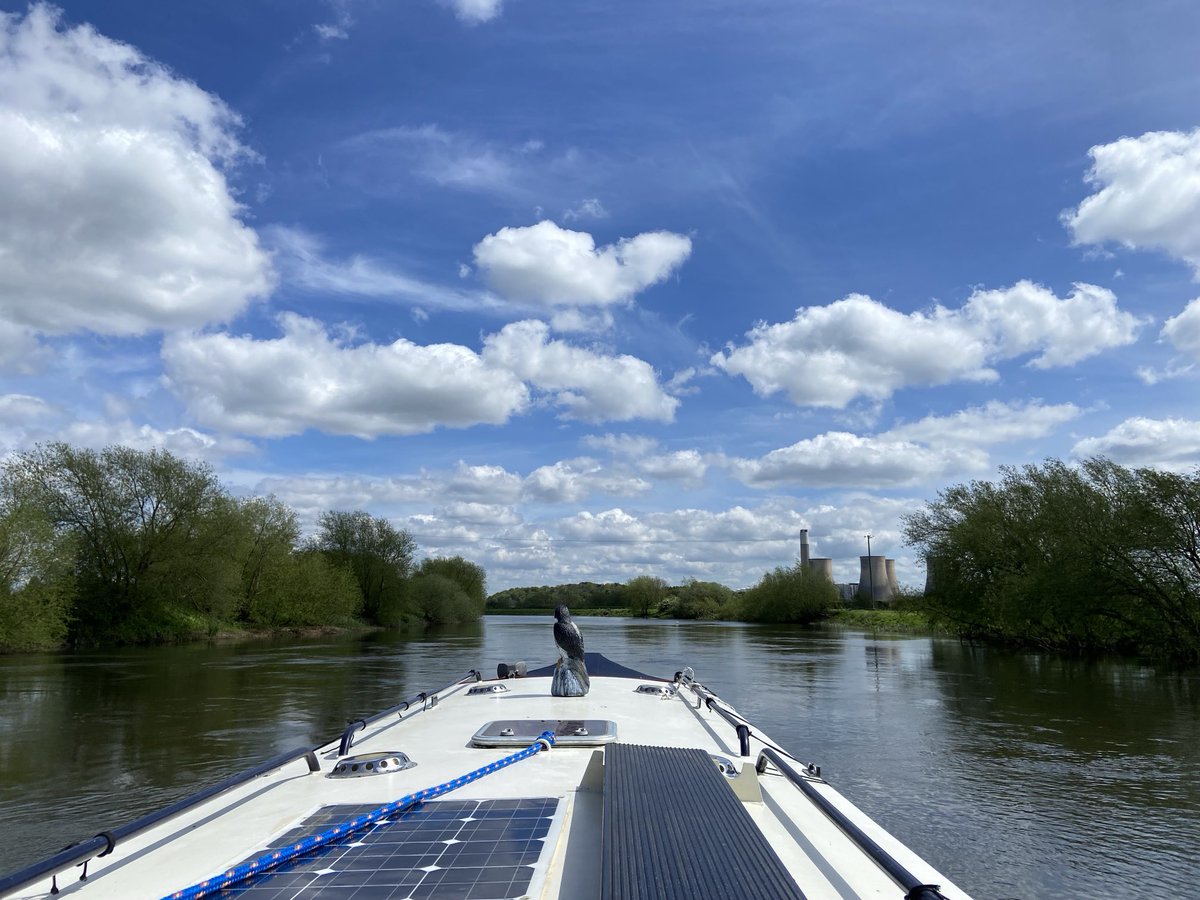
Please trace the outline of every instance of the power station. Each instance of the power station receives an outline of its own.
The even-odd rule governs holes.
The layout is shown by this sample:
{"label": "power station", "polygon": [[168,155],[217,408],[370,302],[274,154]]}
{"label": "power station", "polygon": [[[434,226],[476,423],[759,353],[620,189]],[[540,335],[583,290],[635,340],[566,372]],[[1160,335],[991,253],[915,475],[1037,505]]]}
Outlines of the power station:
{"label": "power station", "polygon": [[[891,602],[899,590],[895,566],[895,560],[878,555],[860,555],[860,572],[858,583],[835,583],[843,599],[848,600],[856,598],[878,604]],[[833,559],[826,557],[810,557],[807,528],[800,531],[800,563],[803,568],[811,569],[833,583]]]}

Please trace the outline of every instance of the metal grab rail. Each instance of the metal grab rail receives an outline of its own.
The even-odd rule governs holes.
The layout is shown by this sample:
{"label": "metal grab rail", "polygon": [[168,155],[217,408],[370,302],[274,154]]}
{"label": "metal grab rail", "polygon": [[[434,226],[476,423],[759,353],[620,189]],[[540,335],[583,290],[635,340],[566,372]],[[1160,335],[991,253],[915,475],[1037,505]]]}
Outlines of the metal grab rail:
{"label": "metal grab rail", "polygon": [[756,762],[756,770],[761,776],[768,760],[849,837],[863,851],[901,887],[905,890],[904,900],[947,900],[937,885],[923,883],[882,847],[813,786],[810,780],[794,770],[779,753],[770,748],[764,748],[760,752]]}
{"label": "metal grab rail", "polygon": [[0,895],[25,887],[45,877],[52,877],[73,865],[83,864],[85,868],[82,878],[86,878],[86,863],[94,858],[108,855],[113,851],[119,841],[139,834],[156,825],[181,815],[213,797],[230,790],[268,772],[300,759],[306,759],[310,773],[320,771],[320,764],[313,750],[308,748],[298,748],[282,754],[217,784],[182,799],[172,805],[68,847],[53,856],[11,874],[0,879]]}
{"label": "metal grab rail", "polygon": [[414,703],[420,702],[424,704],[431,700],[436,704],[438,695],[444,691],[468,681],[482,681],[482,675],[478,669],[471,669],[464,675],[430,691],[419,692],[406,700],[364,719],[360,719],[349,722],[340,739],[338,754],[345,755],[352,745],[354,734],[371,724],[393,714],[405,713]]}
{"label": "metal grab rail", "polygon": [[719,705],[719,698],[684,672],[676,672],[675,682],[685,684],[704,702],[708,709],[716,713],[736,729],[739,740],[739,750],[742,757],[750,757],[750,740],[751,732],[749,726],[729,711]]}

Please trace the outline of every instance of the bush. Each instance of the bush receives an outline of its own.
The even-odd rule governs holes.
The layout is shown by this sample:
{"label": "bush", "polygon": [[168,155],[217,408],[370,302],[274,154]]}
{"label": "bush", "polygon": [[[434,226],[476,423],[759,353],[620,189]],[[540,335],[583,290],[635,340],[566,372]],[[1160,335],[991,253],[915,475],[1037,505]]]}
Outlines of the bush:
{"label": "bush", "polygon": [[471,621],[478,618],[475,602],[457,582],[442,574],[431,573],[414,576],[409,584],[410,600],[419,615],[429,624],[447,624]]}
{"label": "bush", "polygon": [[807,624],[829,616],[840,604],[837,588],[822,575],[797,563],[790,567],[779,567],[765,574],[758,584],[744,592],[742,596],[742,618],[747,621],[759,622]]}

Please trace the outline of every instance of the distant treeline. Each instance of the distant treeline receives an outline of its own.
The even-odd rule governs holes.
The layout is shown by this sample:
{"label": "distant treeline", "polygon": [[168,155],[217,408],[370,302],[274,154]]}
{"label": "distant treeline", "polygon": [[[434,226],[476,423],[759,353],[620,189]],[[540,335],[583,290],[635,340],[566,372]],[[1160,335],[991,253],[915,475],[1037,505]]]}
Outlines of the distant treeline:
{"label": "distant treeline", "polygon": [[718,583],[692,580],[673,587],[663,579],[649,575],[636,577],[628,582],[599,584],[588,582],[550,586],[512,588],[492,595],[487,599],[487,609],[494,611],[532,609],[549,610],[561,603],[578,610],[601,609],[623,609],[634,615],[666,618],[787,623],[809,623],[829,616],[839,605],[838,593],[833,584],[797,564],[767,572],[755,587],[737,591]]}
{"label": "distant treeline", "polygon": [[926,559],[930,580],[922,606],[927,615],[965,636],[1079,652],[1113,651],[1200,660],[1200,472],[1184,475],[1145,468],[1129,469],[1097,457],[1075,468],[1058,461],[1003,470],[998,483],[978,481],[949,488],[906,522],[906,538]]}
{"label": "distant treeline", "polygon": [[207,465],[182,459],[162,450],[142,451],[117,446],[98,452],[53,442],[7,460],[0,470],[0,651],[102,644],[167,642],[216,633],[227,627],[272,628],[365,624],[392,626],[411,621],[448,622],[471,620],[482,614],[487,593],[484,569],[460,557],[413,562],[417,547],[410,534],[362,511],[328,511],[320,517],[317,535],[302,542],[296,512],[274,497],[235,498],[222,486]]}

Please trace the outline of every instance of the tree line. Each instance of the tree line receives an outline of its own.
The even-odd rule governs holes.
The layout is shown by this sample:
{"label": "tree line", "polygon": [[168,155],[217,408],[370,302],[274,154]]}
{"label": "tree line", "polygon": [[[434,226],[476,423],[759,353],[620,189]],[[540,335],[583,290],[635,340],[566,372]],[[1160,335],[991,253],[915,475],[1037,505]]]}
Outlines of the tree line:
{"label": "tree line", "polygon": [[997,482],[977,481],[947,489],[905,522],[906,539],[925,558],[929,579],[922,605],[926,613],[965,636],[1079,652],[1113,651],[1200,660],[1200,472],[1180,474],[1145,468],[1126,468],[1099,457],[1072,467],[1054,459],[1040,465],[1003,469]]}
{"label": "tree line", "polygon": [[363,511],[329,511],[320,516],[316,535],[303,540],[297,513],[275,497],[236,497],[222,486],[209,466],[159,450],[142,451],[119,446],[97,451],[53,442],[9,458],[0,469],[0,650],[172,641],[214,633],[226,627],[283,628],[318,625],[397,625],[412,621],[439,623],[471,620],[482,614],[487,594],[485,570],[461,557],[415,560],[417,548],[411,534]]}
{"label": "tree line", "polygon": [[649,575],[638,576],[625,583],[598,584],[589,582],[551,586],[521,587],[498,592],[488,598],[487,607],[491,611],[522,610],[547,611],[562,603],[577,611],[617,610],[641,617],[807,624],[830,616],[841,605],[837,589],[830,581],[797,563],[766,572],[754,587],[738,591],[716,582],[693,580],[673,586],[661,578]]}

